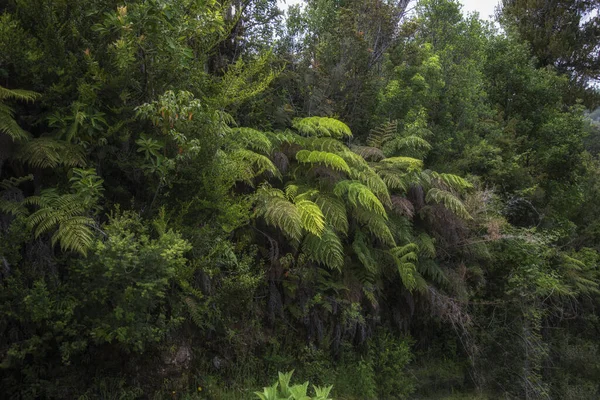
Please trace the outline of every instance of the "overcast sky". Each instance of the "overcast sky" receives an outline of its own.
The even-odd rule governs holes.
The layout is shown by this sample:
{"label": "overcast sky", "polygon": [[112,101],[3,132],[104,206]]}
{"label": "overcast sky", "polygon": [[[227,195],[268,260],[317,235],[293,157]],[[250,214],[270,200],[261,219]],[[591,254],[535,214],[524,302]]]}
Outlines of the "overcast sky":
{"label": "overcast sky", "polygon": [[[491,19],[490,17],[494,12],[494,7],[498,4],[499,0],[460,0],[463,4],[463,11],[466,12],[478,11],[481,19]],[[302,3],[302,0],[278,0],[279,4],[282,9],[286,9],[290,5],[295,4]]]}

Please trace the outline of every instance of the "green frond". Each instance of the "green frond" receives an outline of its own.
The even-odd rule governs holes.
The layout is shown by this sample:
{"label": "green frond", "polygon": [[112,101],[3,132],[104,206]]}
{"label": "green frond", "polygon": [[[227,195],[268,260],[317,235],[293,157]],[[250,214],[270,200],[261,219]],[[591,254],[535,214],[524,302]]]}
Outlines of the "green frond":
{"label": "green frond", "polygon": [[66,142],[50,138],[43,137],[30,140],[24,143],[19,150],[17,155],[17,159],[36,168],[55,168],[60,165],[70,167],[81,166],[85,166],[85,156],[83,148],[77,145]]}
{"label": "green frond", "polygon": [[279,177],[280,173],[278,169],[268,157],[250,150],[244,149],[238,149],[229,154],[230,158],[236,162],[239,166],[239,175],[238,180],[243,180],[250,183],[252,179],[266,172],[270,173],[274,176]]}
{"label": "green frond", "polygon": [[16,216],[28,216],[28,211],[23,202],[12,201],[0,198],[0,212],[6,214],[10,214]]}
{"label": "green frond", "polygon": [[353,169],[350,174],[351,178],[362,183],[367,187],[380,199],[382,203],[391,208],[391,200],[387,185],[384,181],[376,172],[369,168],[364,170],[360,171]]}
{"label": "green frond", "polygon": [[337,139],[328,137],[311,137],[307,138],[304,138],[303,144],[306,149],[311,150],[317,150],[332,153],[343,152],[347,150],[346,146]]}
{"label": "green frond", "polygon": [[335,230],[345,235],[348,233],[349,226],[346,207],[343,201],[335,197],[319,193],[314,201],[322,211],[326,222],[329,225]]}
{"label": "green frond", "polygon": [[455,191],[460,192],[473,187],[473,185],[462,177],[456,175],[444,173],[431,172],[431,176],[436,179],[440,182],[446,187]]}
{"label": "green frond", "polygon": [[436,249],[434,239],[425,233],[422,233],[417,236],[416,240],[419,247],[419,254],[433,259],[436,255]]}
{"label": "green frond", "polygon": [[326,227],[320,237],[311,233],[307,234],[303,244],[302,249],[309,259],[324,265],[331,269],[340,270],[344,267],[344,250],[340,239],[330,227]]}
{"label": "green frond", "polygon": [[458,216],[465,219],[472,219],[472,218],[466,209],[464,205],[456,196],[449,192],[436,188],[432,188],[428,190],[425,200],[429,203],[433,202],[444,205],[447,209],[451,211]]}
{"label": "green frond", "polygon": [[0,85],[0,101],[7,100],[32,101],[40,97],[40,94],[35,92],[26,90],[18,89],[7,89]]}
{"label": "green frond", "polygon": [[297,207],[287,199],[281,191],[265,189],[258,197],[257,214],[265,219],[265,222],[269,225],[279,229],[288,237],[296,241],[301,239],[303,232],[303,222],[301,214]]}
{"label": "green frond", "polygon": [[342,151],[338,153],[347,163],[351,169],[363,170],[371,168],[370,167],[369,163],[362,157],[354,152],[349,150],[347,148]]}
{"label": "green frond", "polygon": [[14,114],[13,110],[9,107],[0,103],[0,132],[9,135],[13,141],[18,141],[30,139],[30,135],[20,127],[14,119]]}
{"label": "green frond", "polygon": [[395,240],[385,218],[379,214],[370,211],[363,208],[359,208],[354,211],[353,215],[361,224],[367,228],[370,233],[384,244],[391,247],[395,247]]}
{"label": "green frond", "polygon": [[367,160],[375,161],[379,161],[385,158],[384,152],[380,149],[375,147],[365,146],[352,146],[351,148],[353,152],[357,154],[363,158]]}
{"label": "green frond", "polygon": [[439,285],[443,285],[448,283],[448,279],[445,273],[442,269],[434,260],[430,259],[426,259],[420,261],[417,265],[418,271],[421,275],[425,276],[430,280]]}
{"label": "green frond", "polygon": [[39,94],[31,91],[16,89],[12,90],[0,86],[0,133],[3,133],[11,137],[13,141],[18,140],[27,140],[31,136],[18,125],[14,118],[14,109],[3,102],[6,100],[33,101],[40,96]]}
{"label": "green frond", "polygon": [[378,264],[371,253],[370,246],[366,241],[366,237],[361,231],[357,231],[352,245],[355,254],[360,262],[364,268],[365,272],[365,277],[369,276],[369,281],[373,281],[373,277],[377,274],[378,270]]}
{"label": "green frond", "polygon": [[273,148],[273,144],[267,135],[260,131],[250,128],[243,127],[239,128],[232,128],[231,132],[232,138],[235,142],[245,148],[254,150],[266,154],[270,154]]}
{"label": "green frond", "polygon": [[393,169],[386,168],[382,168],[378,165],[375,169],[377,174],[378,174],[389,189],[396,190],[400,190],[405,193],[408,189],[410,184],[406,174],[401,173]]}
{"label": "green frond", "polygon": [[415,171],[421,170],[423,166],[423,161],[415,158],[409,157],[392,157],[381,160],[381,163],[387,164],[390,166],[400,169],[400,170]]}
{"label": "green frond", "polygon": [[321,151],[317,151],[301,150],[296,154],[296,158],[300,163],[319,164],[325,165],[334,170],[342,171],[350,174],[350,169],[348,165],[345,160],[341,157],[335,154],[327,152]]}
{"label": "green frond", "polygon": [[52,237],[52,246],[59,242],[60,246],[63,251],[69,251],[71,250],[87,256],[87,249],[91,247],[94,237],[92,229],[90,228],[94,222],[92,218],[81,216],[73,216],[68,219],[60,221],[58,228]]}
{"label": "green frond", "polygon": [[294,202],[298,210],[303,224],[303,228],[310,233],[318,237],[322,235],[325,228],[325,223],[324,216],[321,210],[317,204],[309,200],[301,200]]}
{"label": "green frond", "polygon": [[346,196],[349,203],[356,208],[363,208],[366,210],[376,213],[386,219],[387,219],[387,215],[381,202],[375,194],[366,186],[362,183],[357,181],[344,180],[337,183],[334,189],[335,196],[342,197]]}
{"label": "green frond", "polygon": [[411,136],[400,137],[396,138],[388,143],[385,149],[390,148],[396,152],[419,151],[429,151],[432,147],[430,143],[426,140],[419,136],[415,135],[409,135]]}
{"label": "green frond", "polygon": [[349,137],[353,136],[350,129],[346,124],[336,119],[327,117],[319,117],[315,116],[306,118],[294,119],[292,126],[297,130],[306,136],[329,137],[338,138]]}
{"label": "green frond", "polygon": [[376,128],[371,130],[367,139],[367,145],[371,147],[381,149],[385,143],[393,138],[397,131],[397,121],[391,121],[383,124]]}

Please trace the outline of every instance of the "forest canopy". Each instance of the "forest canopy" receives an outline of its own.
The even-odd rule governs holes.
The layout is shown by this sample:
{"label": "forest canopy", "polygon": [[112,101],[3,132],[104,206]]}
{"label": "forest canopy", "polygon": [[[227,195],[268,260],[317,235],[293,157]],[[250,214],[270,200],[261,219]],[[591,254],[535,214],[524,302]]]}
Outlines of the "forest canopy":
{"label": "forest canopy", "polygon": [[599,0],[502,1],[493,23],[463,12],[458,0],[308,0],[283,12],[274,0],[5,0],[0,6],[0,385],[3,397],[13,399],[253,399],[411,399],[597,399],[600,395],[599,309],[600,303],[600,91],[600,4]]}

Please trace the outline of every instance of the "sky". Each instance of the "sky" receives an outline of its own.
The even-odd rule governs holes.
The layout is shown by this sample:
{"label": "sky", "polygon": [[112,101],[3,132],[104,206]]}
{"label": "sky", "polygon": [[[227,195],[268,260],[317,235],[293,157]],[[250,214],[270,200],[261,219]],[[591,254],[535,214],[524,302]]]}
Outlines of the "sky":
{"label": "sky", "polygon": [[[479,18],[491,20],[490,16],[493,15],[495,6],[499,3],[500,0],[460,0],[463,4],[463,11],[466,12],[478,11],[481,17]],[[285,9],[290,5],[302,3],[302,0],[278,0],[280,8]]]}

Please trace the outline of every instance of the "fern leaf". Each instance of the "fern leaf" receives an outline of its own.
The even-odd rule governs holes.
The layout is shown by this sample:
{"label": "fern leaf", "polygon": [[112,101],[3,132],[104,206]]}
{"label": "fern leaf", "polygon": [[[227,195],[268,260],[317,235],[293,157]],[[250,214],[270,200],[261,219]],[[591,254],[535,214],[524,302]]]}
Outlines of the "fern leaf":
{"label": "fern leaf", "polygon": [[251,179],[252,179],[266,172],[270,173],[274,176],[279,177],[280,175],[279,171],[277,168],[269,158],[263,155],[247,149],[239,149],[234,151],[230,154],[230,158],[239,164],[239,170],[240,174],[237,180],[244,180],[251,184]]}
{"label": "fern leaf", "polygon": [[422,169],[423,165],[423,161],[415,158],[407,157],[392,157],[381,160],[381,162],[387,164],[396,168],[402,169],[410,171],[417,171]]}
{"label": "fern leaf", "polygon": [[327,137],[340,138],[347,137],[351,137],[352,135],[350,128],[342,122],[336,119],[325,117],[306,117],[308,118],[295,119],[292,124],[294,128],[303,134],[308,136]]}
{"label": "fern leaf", "polygon": [[321,164],[325,165],[334,170],[342,171],[350,174],[350,169],[348,165],[344,159],[337,155],[332,153],[321,151],[317,151],[301,150],[296,154],[296,158],[299,162],[304,163],[316,164]]}
{"label": "fern leaf", "polygon": [[341,271],[344,264],[344,251],[343,246],[339,238],[336,234],[330,227],[326,227],[320,237],[310,233],[305,238],[302,249],[309,259],[324,265],[331,269],[333,269]]}
{"label": "fern leaf", "polygon": [[368,146],[375,148],[381,149],[386,142],[392,139],[397,131],[397,121],[391,121],[385,123],[374,129],[370,133],[367,139]]}
{"label": "fern leaf", "polygon": [[70,167],[81,166],[85,166],[85,155],[82,147],[62,141],[44,137],[38,138],[28,141],[22,145],[16,158],[36,168],[55,168],[60,165]]}
{"label": "fern leaf", "polygon": [[363,158],[369,160],[375,161],[379,161],[385,158],[384,152],[380,149],[375,147],[365,146],[352,146],[351,148],[353,152],[354,152]]}
{"label": "fern leaf", "polygon": [[369,211],[377,213],[385,219],[387,219],[387,215],[381,202],[373,192],[366,186],[360,182],[356,181],[345,180],[337,183],[334,189],[335,196],[341,197],[346,196],[349,202],[353,207],[357,208],[361,207]]}
{"label": "fern leaf", "polygon": [[473,187],[473,185],[469,182],[463,178],[459,176],[451,174],[431,172],[431,176],[436,179],[440,182],[447,188],[460,192]]}
{"label": "fern leaf", "polygon": [[303,222],[301,215],[298,209],[295,205],[285,198],[284,193],[275,189],[263,187],[258,193],[259,203],[257,210],[257,214],[264,217],[266,223],[269,225],[279,229],[288,237],[296,241],[300,240],[302,236]]}
{"label": "fern leaf", "polygon": [[337,231],[345,235],[348,233],[349,226],[345,204],[340,199],[323,194],[320,194],[316,197],[315,202],[323,212],[327,224]]}
{"label": "fern leaf", "polygon": [[466,209],[463,203],[455,196],[451,193],[437,188],[432,188],[427,191],[426,197],[426,202],[434,202],[439,204],[443,204],[447,209],[451,211],[458,216],[465,219],[472,219],[472,218]]}
{"label": "fern leaf", "polygon": [[372,169],[368,168],[366,170],[360,171],[353,169],[350,175],[351,178],[358,181],[362,183],[367,187],[380,199],[382,203],[390,207],[391,207],[391,200],[387,185],[381,177],[375,172]]}
{"label": "fern leaf", "polygon": [[325,226],[324,216],[321,210],[318,205],[313,202],[309,200],[301,200],[294,202],[299,212],[303,225],[304,229],[314,235],[320,237],[324,230]]}
{"label": "fern leaf", "polygon": [[385,218],[380,215],[362,208],[360,208],[355,211],[354,215],[357,220],[368,229],[370,233],[384,244],[391,247],[395,247],[395,240]]}
{"label": "fern leaf", "polygon": [[239,144],[241,144],[244,148],[248,148],[260,152],[264,154],[270,154],[272,150],[273,145],[266,134],[260,131],[250,128],[243,127],[239,128],[234,128],[231,130],[233,139]]}

